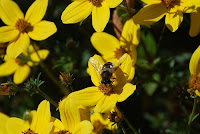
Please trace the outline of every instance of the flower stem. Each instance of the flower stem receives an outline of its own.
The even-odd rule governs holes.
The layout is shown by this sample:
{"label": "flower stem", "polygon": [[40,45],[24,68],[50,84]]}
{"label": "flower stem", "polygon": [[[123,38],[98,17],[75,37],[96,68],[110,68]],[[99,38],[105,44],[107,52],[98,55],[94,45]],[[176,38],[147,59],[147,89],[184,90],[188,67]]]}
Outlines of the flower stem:
{"label": "flower stem", "polygon": [[36,49],[35,45],[33,42],[33,47],[35,52],[36,52],[37,55],[40,60],[40,65],[43,70],[55,85],[60,89],[63,94],[68,95],[70,92],[64,85],[60,84],[60,83],[54,76],[51,72],[46,66],[41,59],[39,55],[37,50]]}
{"label": "flower stem", "polygon": [[128,120],[125,116],[123,119],[132,131],[133,132],[135,133],[133,134],[139,134],[137,131]]}
{"label": "flower stem", "polygon": [[194,98],[194,102],[192,112],[190,115],[188,122],[188,124],[186,130],[186,134],[189,134],[190,132],[190,127],[193,120],[193,118],[195,114],[197,102],[197,97],[195,94]]}
{"label": "flower stem", "polygon": [[39,89],[41,88],[37,88],[38,94],[39,94],[49,101],[49,102],[57,108],[58,106],[58,104],[51,98],[45,93],[44,92]]}

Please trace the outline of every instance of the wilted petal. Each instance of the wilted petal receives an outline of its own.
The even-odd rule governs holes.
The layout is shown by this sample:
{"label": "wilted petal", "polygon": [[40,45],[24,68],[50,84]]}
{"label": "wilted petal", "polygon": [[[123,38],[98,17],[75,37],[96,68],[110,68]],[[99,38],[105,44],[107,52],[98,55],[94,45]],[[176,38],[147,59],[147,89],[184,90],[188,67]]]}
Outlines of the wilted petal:
{"label": "wilted petal", "polygon": [[12,42],[8,45],[7,50],[6,52],[9,57],[14,58],[15,58],[23,52],[26,51],[30,43],[30,39],[28,35],[25,33],[21,33],[18,38],[17,40]]}
{"label": "wilted petal", "polygon": [[0,28],[0,42],[5,43],[3,42],[8,42],[14,40],[16,37],[17,39],[18,34],[19,36],[19,31],[13,26],[3,26],[1,27]]}
{"label": "wilted petal", "polygon": [[40,21],[41,21],[45,14],[47,9],[48,4],[48,0],[35,0],[34,2],[29,8],[25,16],[25,20],[26,20],[33,25],[39,22]]}
{"label": "wilted petal", "polygon": [[106,2],[102,2],[101,5],[102,6],[94,6],[92,12],[92,24],[94,28],[97,32],[99,32],[103,31],[107,24],[109,20],[110,16],[110,10]]}
{"label": "wilted petal", "polygon": [[14,78],[13,79],[15,80],[13,80],[15,84],[20,84],[25,80],[26,80],[29,75],[31,70],[29,66],[25,65],[20,65],[17,69],[14,74]]}
{"label": "wilted petal", "polygon": [[29,32],[28,31],[28,35],[29,35],[31,39],[39,41],[47,39],[48,37],[52,35],[57,31],[57,27],[56,26],[53,22],[46,21],[42,21],[38,23],[33,26],[33,30]]}
{"label": "wilted petal", "polygon": [[66,8],[63,12],[61,18],[62,22],[65,24],[76,23],[81,21],[87,18],[90,14],[92,10],[93,6],[91,2],[89,1],[75,1],[73,2],[67,7]]}
{"label": "wilted petal", "polygon": [[24,14],[23,13],[20,9],[18,5],[12,0],[0,0],[0,11],[1,9],[0,14],[1,18],[4,23],[11,26],[15,26],[16,22],[20,19],[23,19],[24,18]]}

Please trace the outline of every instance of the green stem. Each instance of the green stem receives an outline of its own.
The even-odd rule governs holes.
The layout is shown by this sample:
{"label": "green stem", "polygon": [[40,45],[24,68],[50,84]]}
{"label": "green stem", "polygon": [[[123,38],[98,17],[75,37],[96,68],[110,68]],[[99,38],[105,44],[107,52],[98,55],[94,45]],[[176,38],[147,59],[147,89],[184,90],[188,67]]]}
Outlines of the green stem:
{"label": "green stem", "polygon": [[58,106],[58,105],[55,101],[42,91],[38,88],[37,87],[38,94],[39,94],[49,101],[49,102],[57,108]]}
{"label": "green stem", "polygon": [[35,52],[36,52],[37,55],[40,60],[40,65],[41,67],[47,75],[56,86],[61,90],[63,94],[68,95],[70,92],[64,85],[60,84],[60,83],[54,76],[51,72],[46,66],[41,59],[39,55],[37,50],[36,49],[35,45],[33,42],[33,47]]}
{"label": "green stem", "polygon": [[123,119],[132,131],[134,134],[139,134],[137,131],[131,124],[125,116]]}
{"label": "green stem", "polygon": [[189,134],[190,132],[190,127],[193,120],[193,118],[195,114],[197,103],[197,97],[195,94],[194,98],[194,102],[192,112],[190,115],[188,122],[188,124],[186,130],[186,134]]}

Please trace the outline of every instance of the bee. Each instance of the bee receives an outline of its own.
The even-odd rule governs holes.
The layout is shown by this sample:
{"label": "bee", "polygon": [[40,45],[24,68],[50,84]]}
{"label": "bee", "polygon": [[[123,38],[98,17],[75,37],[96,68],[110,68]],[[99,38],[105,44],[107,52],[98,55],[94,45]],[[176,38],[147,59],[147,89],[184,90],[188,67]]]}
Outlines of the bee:
{"label": "bee", "polygon": [[90,63],[91,62],[93,67],[97,72],[98,73],[100,74],[101,78],[101,84],[108,85],[112,84],[113,81],[110,79],[114,79],[116,78],[112,78],[113,74],[119,66],[116,66],[115,68],[114,63],[110,62],[106,62],[106,63],[102,65],[100,62],[95,59],[91,57],[90,59]]}
{"label": "bee", "polygon": [[114,65],[112,62],[107,62],[103,65],[102,70],[101,76],[102,78],[101,83],[105,85],[110,84],[112,83],[111,79],[112,75],[113,74],[115,70]]}

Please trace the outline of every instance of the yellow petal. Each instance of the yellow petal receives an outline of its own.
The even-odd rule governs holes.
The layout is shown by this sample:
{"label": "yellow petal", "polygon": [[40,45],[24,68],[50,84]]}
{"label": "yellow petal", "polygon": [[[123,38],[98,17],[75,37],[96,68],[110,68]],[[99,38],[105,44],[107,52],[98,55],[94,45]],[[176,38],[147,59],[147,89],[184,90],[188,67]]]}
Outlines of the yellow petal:
{"label": "yellow petal", "polygon": [[48,4],[48,0],[35,0],[31,6],[29,8],[25,16],[25,20],[26,20],[33,25],[41,21],[45,14],[47,9]]}
{"label": "yellow petal", "polygon": [[54,132],[58,132],[62,130],[65,130],[65,128],[63,124],[60,120],[56,119],[54,122],[55,130]]}
{"label": "yellow petal", "polygon": [[121,93],[121,94],[118,95],[118,102],[121,102],[125,100],[131,95],[133,94],[136,89],[136,85],[132,85],[131,83],[126,83],[128,84],[125,84]]}
{"label": "yellow petal", "polygon": [[93,106],[97,104],[97,102],[105,95],[97,88],[99,87],[89,87],[75,92],[73,92],[67,97],[74,101],[77,105],[89,106]]}
{"label": "yellow petal", "polygon": [[91,2],[89,1],[75,1],[73,2],[67,7],[66,8],[63,12],[61,18],[62,22],[65,24],[76,23],[81,21],[87,18],[90,14],[92,10],[93,6]]}
{"label": "yellow petal", "polygon": [[194,13],[191,13],[191,21],[189,35],[192,37],[194,37],[198,35],[200,31],[200,10],[199,8],[198,12]]}
{"label": "yellow petal", "polygon": [[4,63],[0,65],[0,77],[2,77],[7,76],[12,74],[17,70],[18,66],[18,64],[14,61],[16,60],[12,59],[10,60],[9,60]]}
{"label": "yellow petal", "polygon": [[198,47],[193,54],[190,60],[189,67],[190,73],[196,75],[200,75],[200,46],[198,46]]}
{"label": "yellow petal", "polygon": [[80,116],[77,106],[74,101],[73,99],[66,97],[68,98],[63,99],[59,104],[60,117],[63,124],[65,128],[71,132],[73,132],[76,126],[80,126]]}
{"label": "yellow petal", "polygon": [[25,33],[21,33],[18,38],[17,40],[12,42],[8,45],[7,50],[6,52],[9,57],[14,58],[15,58],[23,52],[28,50],[27,49],[30,43],[30,39],[28,35]]}
{"label": "yellow petal", "polygon": [[0,14],[1,18],[4,23],[11,26],[15,26],[16,22],[20,19],[23,19],[24,18],[24,14],[23,13],[15,2],[11,0],[1,0],[0,3],[0,11],[1,9]]}
{"label": "yellow petal", "polygon": [[[40,58],[41,60],[45,60],[47,57],[49,53],[49,51],[45,49],[41,50],[40,50],[36,53],[37,52],[33,52],[30,56],[31,60],[34,62],[40,62]],[[39,58],[38,56],[39,53]],[[38,53],[38,54],[37,55],[37,53]]]}
{"label": "yellow petal", "polygon": [[135,24],[133,21],[133,19],[128,19],[130,20],[127,20],[123,28],[122,33],[120,39],[120,44],[123,45],[138,45],[140,40],[140,26],[139,24]]}
{"label": "yellow petal", "polygon": [[183,13],[179,11],[175,13],[168,13],[166,14],[165,23],[167,27],[171,32],[175,32],[177,30],[183,19]]}
{"label": "yellow petal", "polygon": [[50,105],[48,101],[47,100],[43,100],[39,105],[37,111],[37,112],[33,118],[31,123],[31,127],[30,128],[36,133],[46,134],[45,133],[45,132],[47,128],[51,118],[50,107]]}
{"label": "yellow petal", "polygon": [[0,134],[7,134],[6,125],[6,123],[9,118],[8,116],[2,113],[0,113]]}
{"label": "yellow petal", "polygon": [[15,84],[20,84],[25,80],[26,80],[29,75],[31,70],[29,66],[27,65],[20,65],[17,69],[15,73],[14,72],[14,76],[13,80]]}
{"label": "yellow petal", "polygon": [[197,90],[195,90],[195,94],[198,96],[200,96],[200,92]]}
{"label": "yellow petal", "polygon": [[105,0],[108,5],[110,8],[114,8],[118,6],[122,1],[123,0]]}
{"label": "yellow petal", "polygon": [[117,95],[116,94],[112,94],[108,96],[107,95],[103,95],[105,96],[101,98],[94,109],[95,112],[105,113],[105,112],[109,111],[114,108],[117,102]]}
{"label": "yellow petal", "polygon": [[93,126],[90,121],[84,120],[86,121],[81,121],[80,123],[80,127],[76,127],[74,131],[71,133],[76,134],[91,134],[92,130],[93,130]]}
{"label": "yellow petal", "polygon": [[101,81],[101,75],[102,67],[104,64],[104,62],[101,56],[97,55],[95,55],[89,59],[88,64],[88,71],[91,77],[91,79],[93,83],[95,86],[99,86],[99,85]]}
{"label": "yellow petal", "polygon": [[56,25],[52,22],[46,21],[42,21],[38,23],[33,26],[33,30],[29,32],[28,31],[28,35],[29,35],[31,39],[39,41],[47,39],[49,37],[54,34],[57,30]]}
{"label": "yellow petal", "polygon": [[94,6],[92,10],[92,24],[94,28],[97,32],[99,32],[103,31],[107,24],[109,20],[110,16],[110,10],[106,2],[104,0],[101,4],[101,6]]}
{"label": "yellow petal", "polygon": [[148,26],[158,21],[162,18],[163,18],[163,17],[167,11],[167,9],[165,5],[161,3],[161,4],[159,3],[157,4],[153,4],[144,6],[137,14],[133,16],[133,19],[136,24],[140,24]]}
{"label": "yellow petal", "polygon": [[107,57],[106,59],[110,58],[110,57],[114,58],[115,52],[117,48],[120,48],[119,40],[113,36],[107,33],[103,32],[98,32],[94,33],[91,37],[91,42],[94,48],[101,54],[106,57]]}
{"label": "yellow petal", "polygon": [[141,1],[147,4],[150,4],[161,3],[161,0],[143,0]]}
{"label": "yellow petal", "polygon": [[6,127],[8,134],[21,134],[23,132],[27,131],[29,127],[29,126],[28,122],[25,121],[21,119],[13,117],[12,117],[8,119],[6,123]]}
{"label": "yellow petal", "polygon": [[17,37],[19,34],[19,32],[15,27],[11,26],[4,26],[0,27],[0,42],[5,43],[3,42],[8,42],[14,40],[16,37],[17,39]]}
{"label": "yellow petal", "polygon": [[135,67],[131,67],[131,70],[129,74],[128,80],[129,81],[127,82],[132,81],[133,77],[134,79],[135,71]]}

